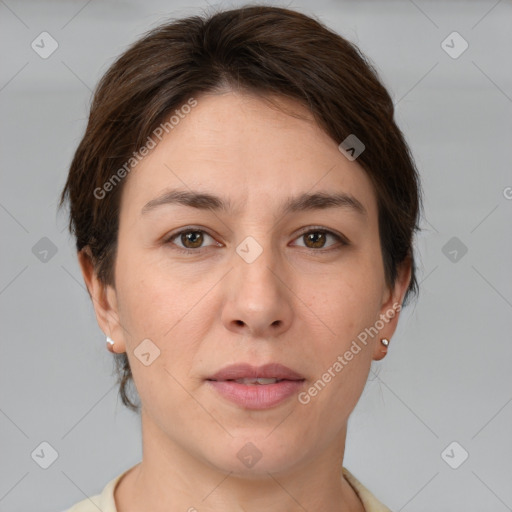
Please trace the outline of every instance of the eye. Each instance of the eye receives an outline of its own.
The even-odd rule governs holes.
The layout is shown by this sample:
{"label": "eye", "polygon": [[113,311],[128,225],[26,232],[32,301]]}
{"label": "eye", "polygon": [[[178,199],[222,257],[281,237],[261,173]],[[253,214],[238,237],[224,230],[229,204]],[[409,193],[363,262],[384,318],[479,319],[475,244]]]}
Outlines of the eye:
{"label": "eye", "polygon": [[[342,246],[350,245],[348,240],[343,236],[325,228],[313,228],[309,227],[307,231],[303,231],[296,240],[304,239],[305,243],[304,247],[312,249],[316,252],[323,252],[338,249]],[[173,249],[186,254],[198,253],[207,247],[202,245],[206,236],[214,241],[213,237],[201,229],[197,229],[192,227],[189,227],[169,236],[163,243],[174,245]],[[325,249],[325,243],[329,236],[339,243],[337,247]],[[221,246],[216,242],[216,246]]]}
{"label": "eye", "polygon": [[[329,236],[333,238],[343,246],[350,244],[347,239],[341,235],[338,234],[324,228],[318,228],[308,228],[308,231],[302,232],[300,236],[295,240],[301,240],[301,239],[305,241],[305,247],[318,250],[317,252],[324,250],[332,250],[330,249],[325,249],[325,245],[326,241]],[[332,245],[327,247],[330,247],[337,244],[330,244]]]}
{"label": "eye", "polygon": [[[201,252],[199,251],[205,247],[201,247],[201,245],[205,240],[205,236],[213,240],[213,238],[202,229],[188,228],[175,233],[168,238],[167,238],[164,243],[170,243],[177,246],[173,248],[181,252],[186,253]],[[177,239],[183,246],[178,245],[173,241]]]}

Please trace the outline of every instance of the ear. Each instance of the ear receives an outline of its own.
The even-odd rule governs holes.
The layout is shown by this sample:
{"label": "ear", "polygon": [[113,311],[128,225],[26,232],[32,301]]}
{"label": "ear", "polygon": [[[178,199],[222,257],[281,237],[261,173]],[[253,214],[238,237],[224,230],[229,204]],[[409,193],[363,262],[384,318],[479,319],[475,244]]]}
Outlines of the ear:
{"label": "ear", "polygon": [[125,345],[124,332],[119,321],[119,317],[116,291],[113,286],[105,284],[98,278],[93,261],[92,255],[89,247],[84,247],[78,254],[79,265],[90,297],[92,301],[98,325],[105,335],[111,337],[114,341],[113,351],[116,353],[121,353],[126,351]]}
{"label": "ear", "polygon": [[393,288],[387,287],[384,293],[380,312],[379,319],[384,325],[375,338],[373,360],[379,360],[386,356],[387,350],[381,343],[381,338],[391,339],[396,329],[405,294],[410,283],[412,270],[412,262],[410,257],[407,257],[397,270],[397,277]]}

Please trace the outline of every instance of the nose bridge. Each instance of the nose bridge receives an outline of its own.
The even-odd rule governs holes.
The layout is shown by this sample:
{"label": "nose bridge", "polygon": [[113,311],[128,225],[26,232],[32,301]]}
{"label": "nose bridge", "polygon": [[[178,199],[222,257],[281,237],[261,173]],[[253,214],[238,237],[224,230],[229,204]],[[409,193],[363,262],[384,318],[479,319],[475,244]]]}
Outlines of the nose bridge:
{"label": "nose bridge", "polygon": [[278,251],[276,252],[270,235],[268,230],[263,229],[254,236],[250,235],[246,236],[236,247],[235,263],[236,273],[239,279],[247,281],[251,286],[260,285],[268,291],[278,285],[274,274],[280,266],[281,256]]}
{"label": "nose bridge", "polygon": [[229,273],[226,292],[228,296],[222,317],[229,329],[247,329],[254,335],[265,336],[265,333],[275,335],[276,327],[284,328],[291,320],[291,306],[286,295],[286,288],[283,284],[282,271],[282,256],[274,245],[268,229],[264,227],[253,234],[245,237],[236,247],[233,256],[233,271]]}

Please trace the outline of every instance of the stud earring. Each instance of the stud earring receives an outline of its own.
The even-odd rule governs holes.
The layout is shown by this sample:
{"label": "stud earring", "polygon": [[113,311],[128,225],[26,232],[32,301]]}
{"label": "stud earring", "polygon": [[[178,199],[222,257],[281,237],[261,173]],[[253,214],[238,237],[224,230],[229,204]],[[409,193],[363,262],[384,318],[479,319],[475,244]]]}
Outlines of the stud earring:
{"label": "stud earring", "polygon": [[106,336],[107,348],[110,352],[114,353],[114,348],[113,350],[114,342],[109,336]]}
{"label": "stud earring", "polygon": [[389,343],[389,340],[386,338],[382,338],[381,341],[382,345],[385,345],[383,346],[388,347]]}

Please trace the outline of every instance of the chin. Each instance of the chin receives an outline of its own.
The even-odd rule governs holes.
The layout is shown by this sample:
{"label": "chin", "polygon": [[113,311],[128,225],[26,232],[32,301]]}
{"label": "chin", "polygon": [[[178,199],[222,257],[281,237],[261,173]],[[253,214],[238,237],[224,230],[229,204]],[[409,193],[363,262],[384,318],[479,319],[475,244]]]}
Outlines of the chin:
{"label": "chin", "polygon": [[[224,472],[231,472],[233,476],[239,476],[245,478],[268,478],[268,473],[278,473],[287,472],[294,464],[299,463],[299,454],[297,448],[298,444],[293,442],[293,437],[287,436],[287,442],[280,436],[269,434],[274,427],[266,428],[264,432],[259,432],[249,435],[237,436],[230,441],[228,446],[213,455],[217,455],[214,460],[210,460],[218,469]],[[304,446],[301,446],[300,454],[304,454]]]}

